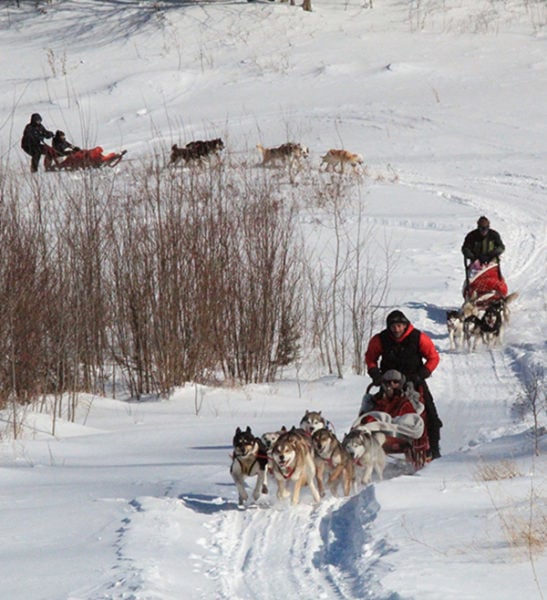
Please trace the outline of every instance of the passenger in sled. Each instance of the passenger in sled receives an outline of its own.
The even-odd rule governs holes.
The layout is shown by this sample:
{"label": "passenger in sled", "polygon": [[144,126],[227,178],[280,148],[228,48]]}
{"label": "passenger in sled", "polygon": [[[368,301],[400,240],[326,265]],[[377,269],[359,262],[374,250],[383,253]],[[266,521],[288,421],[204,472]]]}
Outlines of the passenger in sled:
{"label": "passenger in sled", "polygon": [[430,446],[425,421],[426,417],[424,404],[419,392],[415,389],[412,382],[407,382],[403,374],[396,370],[390,369],[383,374],[379,392],[370,394],[371,384],[363,398],[358,419],[352,426],[364,426],[372,431],[381,431],[386,434],[386,441],[383,446],[384,450],[387,454],[395,454],[404,453],[407,461],[412,463],[417,469],[422,467],[427,461],[431,460]]}

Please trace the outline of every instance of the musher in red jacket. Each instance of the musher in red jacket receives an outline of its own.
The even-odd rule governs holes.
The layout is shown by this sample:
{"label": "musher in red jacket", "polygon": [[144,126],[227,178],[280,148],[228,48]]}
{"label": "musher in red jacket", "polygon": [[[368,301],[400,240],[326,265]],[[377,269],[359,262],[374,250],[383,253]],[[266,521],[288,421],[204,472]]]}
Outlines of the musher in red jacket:
{"label": "musher in red jacket", "polygon": [[387,317],[386,322],[387,328],[371,338],[365,354],[365,361],[368,373],[375,385],[381,385],[383,372],[394,369],[404,374],[407,380],[413,382],[417,390],[421,391],[426,411],[426,423],[433,460],[440,457],[440,430],[442,423],[438,416],[437,410],[430,391],[425,380],[429,377],[438,365],[439,361],[439,355],[431,339],[425,333],[415,329],[406,316],[399,310],[394,310]]}

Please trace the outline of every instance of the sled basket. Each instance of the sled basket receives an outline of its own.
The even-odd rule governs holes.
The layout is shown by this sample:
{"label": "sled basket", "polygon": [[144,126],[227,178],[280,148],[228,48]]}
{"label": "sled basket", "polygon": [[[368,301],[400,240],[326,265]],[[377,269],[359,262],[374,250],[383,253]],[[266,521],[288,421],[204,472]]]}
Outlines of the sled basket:
{"label": "sled basket", "polygon": [[478,261],[473,261],[467,268],[467,278],[463,288],[463,296],[465,300],[473,300],[478,307],[483,308],[494,301],[507,296],[508,292],[507,284],[501,274],[498,262],[491,262],[485,265],[481,265]]}
{"label": "sled basket", "polygon": [[107,154],[103,154],[103,148],[99,146],[91,149],[83,149],[75,151],[65,156],[58,156],[52,148],[47,147],[46,154],[46,169],[50,171],[69,170],[75,170],[95,168],[101,168],[105,166],[114,167],[120,162],[127,151],[123,150],[120,154],[112,152]]}

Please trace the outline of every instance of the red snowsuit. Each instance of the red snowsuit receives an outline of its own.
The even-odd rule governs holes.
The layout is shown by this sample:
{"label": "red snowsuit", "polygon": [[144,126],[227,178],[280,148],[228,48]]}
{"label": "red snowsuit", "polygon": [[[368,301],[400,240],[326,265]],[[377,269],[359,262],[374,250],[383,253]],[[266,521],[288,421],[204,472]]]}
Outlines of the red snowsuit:
{"label": "red snowsuit", "polygon": [[[370,341],[365,354],[365,361],[368,373],[375,368],[379,367],[378,361],[381,357],[382,361],[381,371],[384,372],[389,369],[395,369],[401,372],[409,379],[416,375],[424,378],[425,373],[420,373],[420,367],[425,367],[428,372],[427,377],[431,374],[439,364],[439,355],[431,339],[423,332],[416,330],[410,323],[406,330],[398,340],[387,330],[373,336]],[[398,346],[398,345],[405,346],[414,331],[419,335],[417,350],[419,351],[412,356],[402,356],[398,364],[385,364],[387,361],[391,362],[391,358],[386,355],[386,349],[384,346],[385,335],[389,336],[391,345]],[[422,359],[425,359],[425,364],[422,363]]]}

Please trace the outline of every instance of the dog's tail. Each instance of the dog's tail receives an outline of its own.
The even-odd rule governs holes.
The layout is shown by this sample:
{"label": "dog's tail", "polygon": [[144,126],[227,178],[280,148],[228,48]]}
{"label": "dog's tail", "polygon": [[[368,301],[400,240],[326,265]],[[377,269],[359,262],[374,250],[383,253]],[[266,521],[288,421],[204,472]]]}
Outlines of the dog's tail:
{"label": "dog's tail", "polygon": [[510,294],[503,298],[506,305],[512,302],[518,298],[519,294],[519,292],[513,292]]}
{"label": "dog's tail", "polygon": [[256,147],[257,149],[263,157],[265,149],[263,145],[259,144],[256,144]]}

